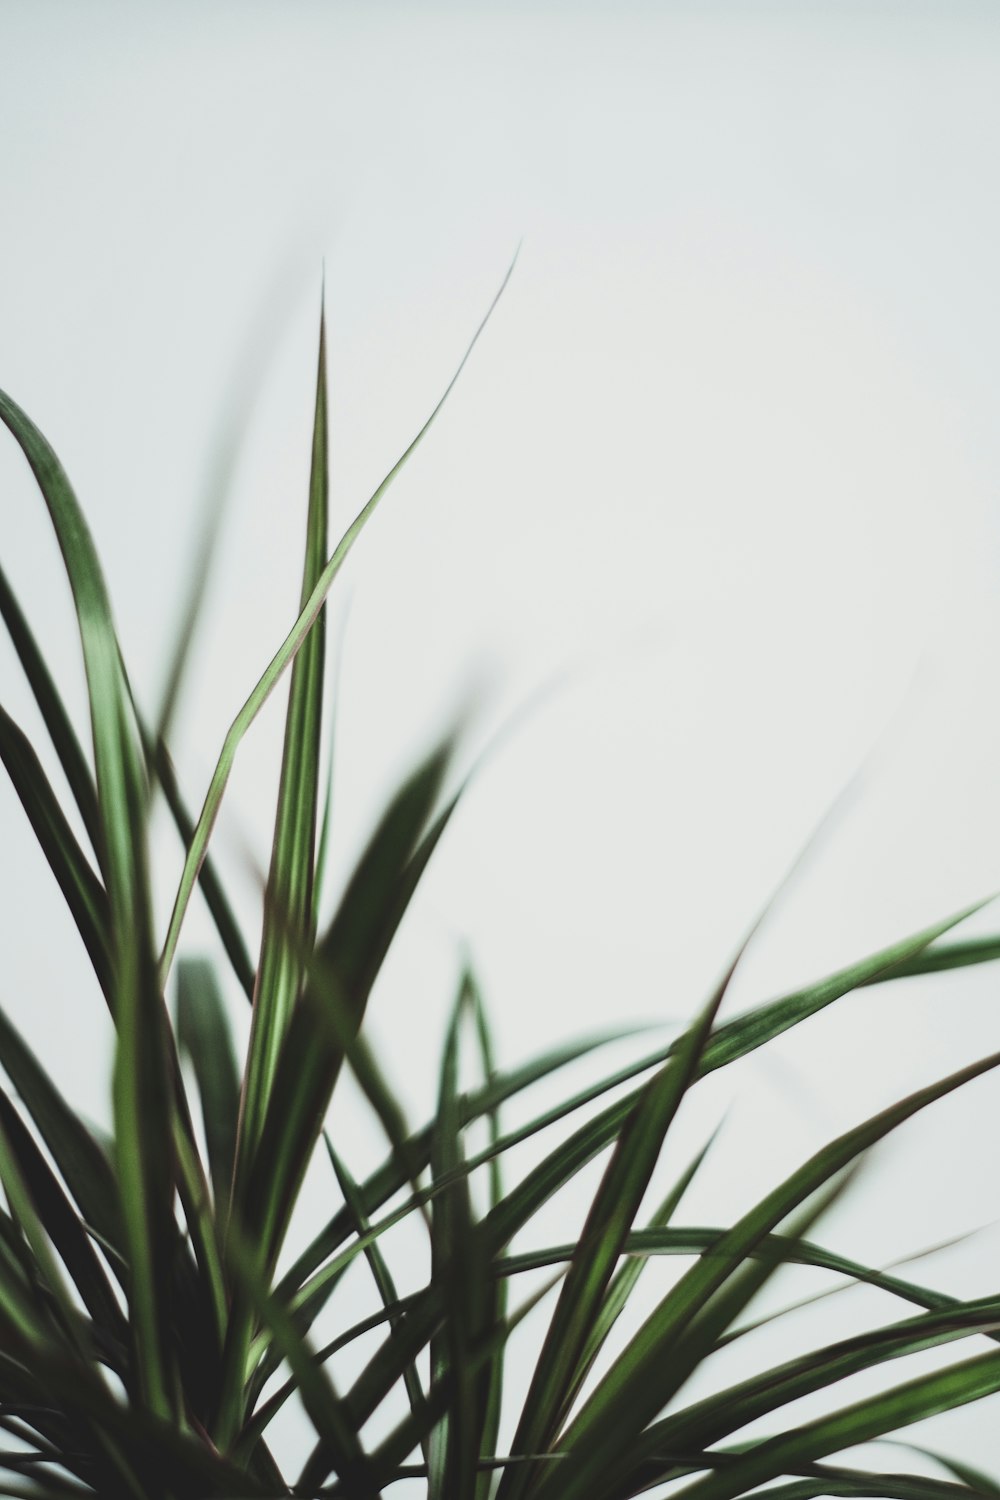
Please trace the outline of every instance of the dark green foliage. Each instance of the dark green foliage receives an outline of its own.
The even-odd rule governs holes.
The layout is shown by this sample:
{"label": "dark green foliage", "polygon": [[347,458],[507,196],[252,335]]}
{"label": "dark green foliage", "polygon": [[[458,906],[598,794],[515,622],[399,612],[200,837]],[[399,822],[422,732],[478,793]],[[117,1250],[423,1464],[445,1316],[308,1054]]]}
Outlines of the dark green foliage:
{"label": "dark green foliage", "polygon": [[[573,1042],[509,1071],[499,1069],[473,965],[465,960],[444,1044],[434,1119],[412,1131],[363,1028],[382,965],[466,783],[452,781],[460,726],[442,735],[388,798],[327,925],[317,932],[317,890],[332,803],[321,816],[325,600],[354,541],[445,399],[332,550],[328,546],[329,453],[324,336],[321,327],[300,614],[229,730],[198,819],[189,817],[164,737],[180,676],[174,671],[160,730],[151,736],[136,711],[97,555],[69,481],[45,438],[14,402],[0,393],[0,415],[30,464],[59,541],[80,627],[88,694],[93,770],[7,576],[0,571],[0,610],[74,801],[82,842],[24,731],[0,708],[0,755],[94,968],[116,1029],[113,1148],[104,1148],[0,1010],[0,1176],[6,1202],[0,1222],[0,1493],[35,1500],[79,1495],[126,1500],[334,1495],[374,1500],[399,1478],[420,1478],[429,1500],[618,1500],[669,1484],[693,1500],[725,1500],[754,1490],[772,1500],[833,1496],[952,1500],[1000,1494],[997,1483],[962,1460],[916,1449],[947,1477],[831,1465],[834,1455],[1000,1390],[1000,1300],[958,1298],[824,1248],[813,1233],[868,1149],[916,1113],[1000,1063],[996,1054],[928,1086],[830,1142],[728,1226],[684,1224],[684,1198],[709,1149],[698,1152],[651,1214],[643,1206],[677,1115],[700,1082],[859,988],[996,960],[1000,937],[941,942],[972,907],[810,986],[716,1024],[736,959],[695,1020],[674,1039],[504,1131],[501,1107],[613,1039],[611,1034]],[[787,1263],[823,1269],[907,1303],[901,1319],[803,1352],[695,1401],[684,1387],[712,1355],[747,1332],[746,1307]],[[257,969],[207,848],[239,742],[287,669],[291,685]],[[247,1056],[234,1050],[222,979],[209,961],[177,950],[194,884],[200,883],[240,990],[254,1003]],[[147,886],[150,799],[162,790],[188,852],[162,949],[154,934]],[[389,1143],[384,1161],[361,1182],[351,1174],[351,1145],[326,1131],[328,1111],[345,1069],[353,1073]],[[511,1240],[602,1151],[608,1155],[577,1238],[512,1254]],[[275,1274],[306,1172],[323,1137],[340,1204],[281,1277]],[[690,1262],[615,1354],[607,1342],[651,1262],[668,1255]],[[315,1432],[294,1473],[284,1473],[267,1446],[271,1421],[295,1393]],[[527,1380],[512,1379],[506,1356],[510,1334],[554,1292]],[[382,1236],[406,1220],[427,1236],[429,1278],[418,1286]],[[566,1131],[519,1179],[500,1169],[512,1147],[566,1121]],[[378,1293],[378,1310],[358,1318],[339,1290],[360,1257]],[[892,1362],[971,1339],[986,1341],[949,1363],[894,1378]],[[871,1369],[885,1374],[878,1394],[856,1402],[837,1395],[839,1381]],[[355,1346],[366,1351],[351,1380],[335,1383],[330,1360]],[[789,1405],[818,1392],[830,1397],[824,1414],[803,1420]],[[502,1401],[513,1419],[513,1452],[497,1452]],[[318,1317],[340,1311],[337,1335],[318,1348]],[[549,1280],[519,1300],[519,1276],[548,1269]],[[462,1088],[463,1062],[474,1055],[478,1084]],[[378,1440],[367,1423],[394,1399]],[[176,661],[189,651],[195,599]],[[748,1440],[744,1429],[764,1418],[767,1432]],[[176,987],[175,1020],[164,999]]]}

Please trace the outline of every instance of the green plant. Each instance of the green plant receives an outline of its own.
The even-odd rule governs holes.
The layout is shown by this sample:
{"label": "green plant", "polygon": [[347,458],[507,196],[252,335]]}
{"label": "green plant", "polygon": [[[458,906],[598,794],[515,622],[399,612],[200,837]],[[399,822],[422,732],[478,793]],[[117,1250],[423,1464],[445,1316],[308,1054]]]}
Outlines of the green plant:
{"label": "green plant", "polygon": [[[0,1091],[0,1171],[8,1209],[0,1214],[0,1420],[11,1445],[0,1454],[7,1496],[193,1497],[307,1495],[376,1496],[403,1475],[421,1479],[434,1500],[615,1500],[679,1480],[689,1500],[724,1500],[760,1486],[775,1500],[835,1495],[931,1500],[1000,1493],[997,1483],[954,1460],[947,1479],[871,1472],[826,1461],[850,1447],[1000,1390],[1000,1351],[994,1347],[804,1422],[786,1412],[790,1403],[859,1371],[977,1334],[997,1342],[1000,1297],[963,1301],[824,1250],[809,1234],[864,1152],[921,1109],[1000,1063],[995,1054],[915,1094],[828,1144],[728,1228],[683,1227],[677,1214],[703,1151],[640,1228],[637,1224],[664,1141],[688,1090],[856,988],[1000,957],[1000,939],[940,943],[966,910],[817,983],[720,1024],[716,1020],[735,962],[698,1017],[675,1039],[504,1134],[501,1107],[611,1038],[588,1038],[500,1072],[473,971],[464,973],[445,1040],[436,1116],[412,1133],[360,1030],[381,961],[462,792],[446,791],[458,731],[445,735],[392,796],[358,859],[332,921],[317,933],[324,601],[349,548],[422,432],[327,558],[327,440],[324,347],[321,333],[301,613],[228,734],[199,820],[187,816],[163,736],[139,721],[96,554],[69,482],[46,439],[10,398],[0,395],[0,415],[28,459],[57,534],[80,622],[94,759],[87,759],[9,583],[0,572],[0,608],[66,777],[89,849],[77,837],[25,734],[0,713],[0,753],[77,926],[115,1023],[114,1140],[108,1147],[65,1102],[9,1020],[0,1012],[0,1059],[17,1099]],[[743,1311],[776,1269],[790,1261],[823,1268],[894,1294],[907,1311],[900,1321],[817,1348],[692,1404],[684,1386],[712,1352],[741,1334]],[[252,963],[206,848],[239,740],[286,668],[291,668],[280,789],[258,960]],[[344,1064],[352,1070],[390,1142],[383,1165],[356,1183],[336,1141],[325,1139],[340,1197],[325,1229],[277,1275],[290,1218]],[[187,903],[199,881],[253,1020],[246,1060],[237,1065],[217,975],[208,962],[175,956]],[[163,948],[155,942],[148,890],[147,824],[155,790],[165,795],[188,852]],[[581,1232],[572,1243],[513,1254],[509,1245],[550,1197],[603,1152],[608,1158]],[[507,1395],[520,1415],[510,1452],[497,1452],[507,1336],[558,1285],[527,1390]],[[607,1339],[651,1256],[690,1260],[619,1354],[601,1362]],[[314,1349],[316,1325],[358,1257],[366,1258],[383,1306],[361,1322],[346,1310],[337,1339]],[[380,1237],[405,1218],[427,1228],[431,1268],[427,1284],[400,1297]],[[300,1473],[286,1480],[268,1446],[268,1423],[295,1391],[316,1432]],[[573,1127],[513,1186],[500,1177],[505,1152],[562,1120]],[[376,1343],[348,1390],[335,1389],[326,1361],[369,1333]],[[484,1080],[471,1092],[458,1089],[460,1043],[473,1037]],[[549,1268],[551,1279],[524,1302],[509,1295],[519,1273]],[[402,1397],[388,1434],[371,1438],[368,1421],[394,1393]],[[772,1436],[746,1441],[745,1427],[770,1417]],[[485,1145],[470,1155],[471,1127],[486,1127]],[[472,1189],[473,1174],[486,1178],[485,1207]],[[163,998],[176,978],[176,1018]],[[187,1096],[194,1080],[202,1128]]]}

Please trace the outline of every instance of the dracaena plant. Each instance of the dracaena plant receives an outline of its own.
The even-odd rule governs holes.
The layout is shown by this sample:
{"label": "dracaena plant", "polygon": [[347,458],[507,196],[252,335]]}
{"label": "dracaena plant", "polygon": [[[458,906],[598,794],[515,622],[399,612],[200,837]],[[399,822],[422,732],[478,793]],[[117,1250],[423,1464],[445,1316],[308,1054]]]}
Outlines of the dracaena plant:
{"label": "dracaena plant", "polygon": [[[100,564],[77,499],[49,442],[13,400],[0,394],[0,416],[27,460],[56,532],[79,623],[88,692],[90,755],[84,751],[9,580],[0,572],[0,609],[76,807],[71,821],[22,729],[0,713],[1,758],[71,913],[114,1023],[113,1140],[102,1140],[64,1098],[8,1017],[0,1011],[0,1170],[6,1206],[0,1213],[0,1494],[44,1500],[82,1494],[125,1500],[336,1495],[371,1500],[406,1476],[431,1500],[611,1500],[664,1488],[689,1500],[727,1500],[751,1490],[782,1500],[832,1495],[954,1500],[1000,1490],[958,1456],[937,1460],[936,1474],[869,1471],[836,1455],[1000,1390],[1000,1296],[965,1301],[824,1249],[812,1231],[865,1152],[926,1106],[1000,1064],[996,1054],[922,1089],[828,1143],[732,1223],[690,1225],[683,1204],[702,1151],[650,1212],[649,1185],[681,1105],[698,1083],[856,989],[998,958],[1000,940],[941,941],[970,911],[961,912],[794,993],[718,1021],[733,966],[689,1026],[659,1048],[581,1088],[553,1091],[560,1071],[612,1039],[594,1036],[499,1070],[475,973],[466,965],[444,1040],[436,1112],[411,1131],[361,1027],[384,956],[463,791],[452,769],[457,730],[442,737],[396,790],[357,857],[331,921],[316,921],[324,797],[319,759],[324,695],[324,605],[347,553],[421,434],[396,464],[334,548],[328,546],[325,356],[321,331],[300,613],[228,732],[199,817],[189,817],[164,739],[169,713],[149,729],[134,702]],[[896,1301],[892,1321],[798,1354],[694,1401],[687,1382],[715,1352],[750,1329],[745,1309],[776,1270],[790,1261],[881,1289]],[[290,684],[272,855],[255,958],[251,956],[207,848],[240,739],[286,670]],[[344,1069],[353,1072],[387,1136],[385,1160],[361,1181],[351,1176],[350,1145],[323,1128]],[[166,797],[187,853],[166,934],[153,930],[148,827],[153,796]],[[519,1248],[543,1205],[598,1157],[604,1164],[581,1228],[563,1244]],[[309,1243],[285,1244],[307,1168],[315,1152],[329,1155],[329,1222]],[[384,1233],[405,1219],[430,1240],[426,1282],[401,1294]],[[231,975],[178,947],[196,884],[211,911]],[[630,1337],[608,1339],[652,1260],[684,1257]],[[293,1465],[279,1463],[269,1424],[294,1393],[313,1431]],[[898,1382],[892,1361],[964,1339],[974,1342],[951,1361]],[[252,1006],[246,1056],[237,1057],[227,1018],[226,985]],[[343,1281],[358,1261],[377,1289],[378,1308],[360,1320]],[[510,1333],[531,1313],[535,1362],[504,1374]],[[511,1131],[503,1107],[548,1080],[548,1103]],[[839,1388],[847,1376],[885,1366],[880,1393],[859,1400]],[[541,1155],[519,1178],[502,1169],[509,1149],[533,1136]],[[335,1386],[330,1360],[357,1346],[352,1378]],[[460,1052],[473,1048],[481,1082],[460,1089]],[[825,1392],[824,1414],[803,1419],[793,1403]]]}

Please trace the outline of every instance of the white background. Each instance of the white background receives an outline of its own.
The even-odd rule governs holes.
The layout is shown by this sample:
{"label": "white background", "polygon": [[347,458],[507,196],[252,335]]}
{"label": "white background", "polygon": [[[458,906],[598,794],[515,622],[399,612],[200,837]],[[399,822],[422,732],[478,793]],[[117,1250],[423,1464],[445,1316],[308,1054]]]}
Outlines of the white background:
{"label": "white background", "polygon": [[[372,1032],[415,1115],[426,1115],[460,941],[469,942],[494,1012],[502,1062],[592,1026],[688,1017],[830,801],[875,746],[848,807],[748,957],[726,1004],[729,1013],[822,974],[1000,887],[997,687],[1000,16],[988,3],[472,6],[4,4],[0,8],[0,377],[59,451],[92,523],[139,696],[154,708],[227,421],[246,418],[209,600],[174,741],[189,800],[199,802],[227,725],[296,613],[322,264],[329,329],[335,530],[354,514],[432,408],[522,238],[511,284],[447,408],[363,537],[334,597],[339,630],[349,597],[337,735],[335,869],[345,871],[392,781],[473,682],[486,685],[469,759],[490,728],[555,673],[563,683],[484,766],[447,836],[374,998]],[[687,1222],[727,1220],[825,1139],[910,1089],[1000,1045],[994,975],[988,970],[859,992],[705,1093],[686,1126],[691,1149],[736,1099]],[[81,1107],[105,1119],[110,1033],[80,947],[13,795],[2,786],[3,1001]],[[876,1263],[997,1217],[996,1080],[939,1105],[883,1151],[825,1238]],[[76,710],[84,704],[72,613],[46,516],[12,441],[0,445],[0,534],[6,566]],[[281,730],[277,699],[245,743],[213,846],[256,920],[255,873],[268,857]],[[922,1266],[923,1278],[965,1295],[993,1290],[996,1234]],[[935,1421],[926,1441],[1000,1464],[983,1406]],[[34,735],[38,724],[6,643],[0,656],[2,700]],[[158,845],[157,898],[164,922],[180,854],[165,831]],[[848,1293],[828,1329],[898,1309]],[[187,950],[210,946],[208,923],[193,911]]]}

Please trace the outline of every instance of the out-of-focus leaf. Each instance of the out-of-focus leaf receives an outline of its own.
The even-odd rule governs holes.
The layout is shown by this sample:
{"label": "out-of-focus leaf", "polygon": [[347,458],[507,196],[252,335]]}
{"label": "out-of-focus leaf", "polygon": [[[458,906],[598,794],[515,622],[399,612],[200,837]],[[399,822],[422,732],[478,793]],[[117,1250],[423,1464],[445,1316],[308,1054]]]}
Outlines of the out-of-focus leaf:
{"label": "out-of-focus leaf", "polygon": [[236,1233],[230,1240],[230,1260],[257,1314],[268,1326],[293,1372],[299,1394],[320,1441],[348,1494],[362,1500],[375,1500],[378,1494],[369,1460],[362,1446],[357,1429],[325,1370],[317,1364],[287,1311],[267,1288],[256,1267],[254,1254],[244,1247],[240,1236]]}
{"label": "out-of-focus leaf", "polygon": [[757,1419],[858,1372],[975,1334],[994,1333],[1000,1324],[1000,1298],[985,1298],[942,1312],[935,1311],[815,1349],[705,1399],[653,1425],[643,1436],[630,1458],[631,1469],[621,1481],[626,1488],[652,1481],[658,1475],[668,1479],[670,1468],[646,1455],[703,1450],[713,1445]]}
{"label": "out-of-focus leaf", "polygon": [[[88,1129],[70,1108],[4,1011],[0,1008],[0,1061],[29,1113],[81,1212],[84,1221],[117,1253],[121,1247],[121,1228],[115,1178],[110,1162]],[[110,1256],[112,1268],[120,1278],[121,1254]]]}
{"label": "out-of-focus leaf", "polygon": [[[95,1323],[105,1336],[105,1353],[116,1343],[124,1349],[127,1332],[121,1312],[97,1253],[50,1167],[7,1097],[0,1090],[0,1123],[7,1147],[37,1210],[38,1216]],[[119,1375],[123,1371],[119,1359]]]}
{"label": "out-of-focus leaf", "polygon": [[109,927],[109,913],[106,892],[79,845],[27,737],[10,716],[0,707],[0,755],[31,824],[33,831],[65,898],[104,993],[110,997],[112,984]]}
{"label": "out-of-focus leaf", "polygon": [[178,1040],[181,1052],[189,1057],[194,1070],[201,1106],[212,1185],[217,1214],[223,1218],[228,1201],[235,1159],[236,1128],[239,1103],[238,1071],[231,1033],[215,971],[208,961],[200,959],[182,959],[177,966],[177,1014]]}
{"label": "out-of-focus leaf", "polygon": [[0,565],[0,614],[3,618],[65,775],[93,849],[98,852],[100,845],[100,821],[93,777],[68,714],[31,630],[4,571]]}

